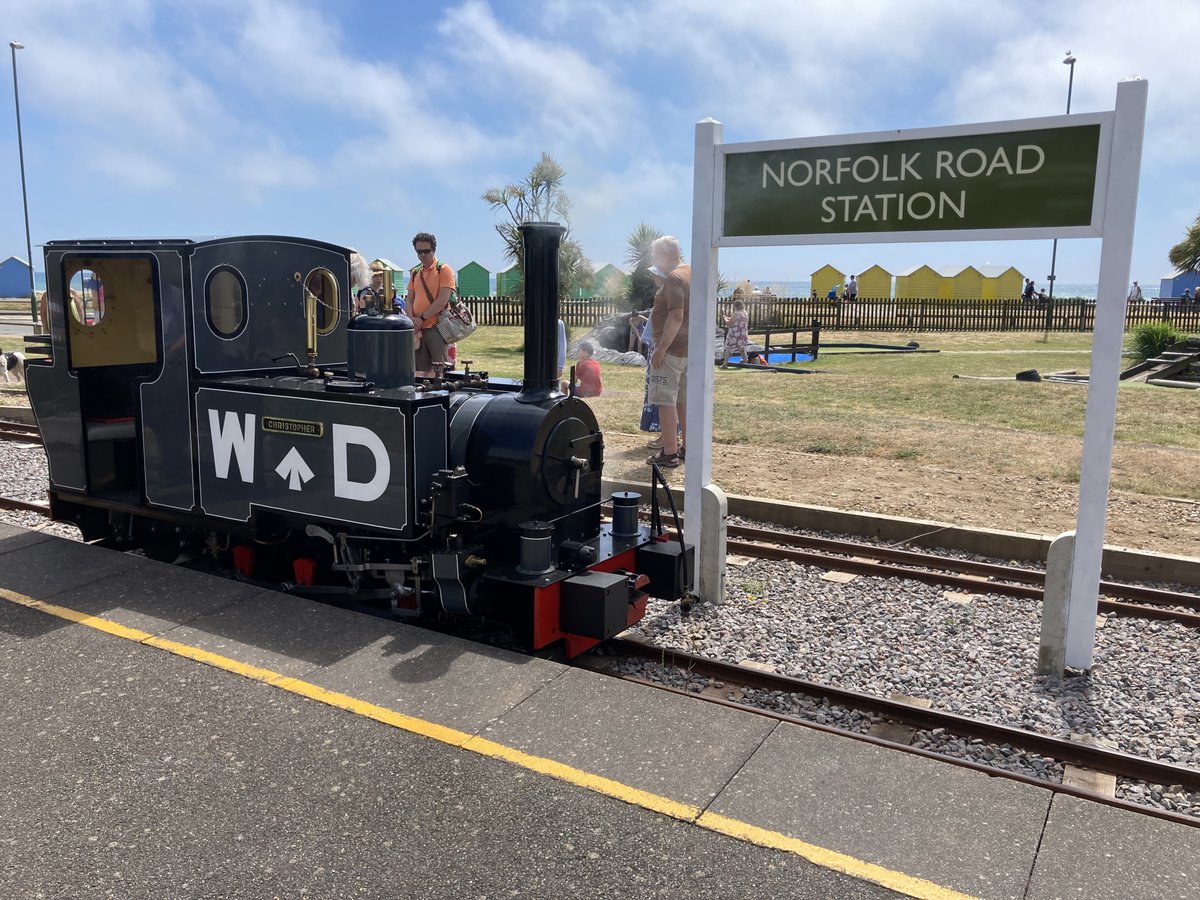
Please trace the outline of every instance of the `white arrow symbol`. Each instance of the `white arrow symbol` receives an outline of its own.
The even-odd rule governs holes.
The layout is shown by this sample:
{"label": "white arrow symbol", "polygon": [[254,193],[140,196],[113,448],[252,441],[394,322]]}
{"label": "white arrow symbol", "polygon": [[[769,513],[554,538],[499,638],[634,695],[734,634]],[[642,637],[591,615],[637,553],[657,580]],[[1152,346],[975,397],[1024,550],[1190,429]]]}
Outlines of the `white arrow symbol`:
{"label": "white arrow symbol", "polygon": [[314,474],[297,449],[293,447],[283,459],[275,471],[282,478],[289,481],[288,488],[297,492],[302,490],[302,481],[306,483],[313,478]]}

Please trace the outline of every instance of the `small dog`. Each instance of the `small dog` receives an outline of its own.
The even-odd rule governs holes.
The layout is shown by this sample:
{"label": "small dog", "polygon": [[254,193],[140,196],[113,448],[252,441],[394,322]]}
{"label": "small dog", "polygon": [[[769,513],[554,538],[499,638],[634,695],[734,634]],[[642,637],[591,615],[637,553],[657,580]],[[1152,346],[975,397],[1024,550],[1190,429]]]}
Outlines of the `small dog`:
{"label": "small dog", "polygon": [[24,369],[25,355],[20,351],[6,352],[0,347],[0,383],[18,383],[24,380]]}

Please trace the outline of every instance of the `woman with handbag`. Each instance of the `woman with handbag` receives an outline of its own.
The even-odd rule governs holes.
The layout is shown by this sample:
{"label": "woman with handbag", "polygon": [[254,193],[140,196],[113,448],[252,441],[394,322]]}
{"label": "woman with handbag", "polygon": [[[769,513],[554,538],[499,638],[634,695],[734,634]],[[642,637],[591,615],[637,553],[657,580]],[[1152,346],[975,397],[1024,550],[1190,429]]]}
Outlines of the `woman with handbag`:
{"label": "woman with handbag", "polygon": [[455,270],[435,259],[436,239],[431,233],[419,232],[412,242],[421,264],[411,270],[404,303],[406,313],[414,322],[415,368],[417,377],[432,377],[437,374],[433,368],[438,365],[445,366],[447,362],[447,343],[437,328],[438,318],[448,306],[456,289]]}

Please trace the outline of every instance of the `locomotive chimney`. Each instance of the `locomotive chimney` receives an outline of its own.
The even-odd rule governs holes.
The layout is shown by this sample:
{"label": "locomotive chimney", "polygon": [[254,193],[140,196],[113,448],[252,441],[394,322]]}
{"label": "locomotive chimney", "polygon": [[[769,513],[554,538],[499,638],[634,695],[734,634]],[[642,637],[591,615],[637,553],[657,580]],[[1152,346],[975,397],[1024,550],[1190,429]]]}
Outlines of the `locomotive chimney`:
{"label": "locomotive chimney", "polygon": [[557,363],[557,324],[559,316],[559,247],[566,229],[557,223],[531,222],[520,226],[524,249],[524,298],[525,346],[523,387],[518,399],[524,402],[538,402],[558,392]]}

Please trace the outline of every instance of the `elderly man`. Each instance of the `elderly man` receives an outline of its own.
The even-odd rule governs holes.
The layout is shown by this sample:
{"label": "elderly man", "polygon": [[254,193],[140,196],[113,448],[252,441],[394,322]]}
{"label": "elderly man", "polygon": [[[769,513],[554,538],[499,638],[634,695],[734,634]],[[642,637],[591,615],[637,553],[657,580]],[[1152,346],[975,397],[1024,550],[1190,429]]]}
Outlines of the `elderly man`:
{"label": "elderly man", "polygon": [[662,450],[647,462],[669,468],[677,467],[684,456],[684,449],[678,442],[677,427],[686,429],[688,326],[688,310],[690,295],[690,266],[682,263],[680,244],[674,236],[664,236],[653,242],[651,250],[654,268],[660,271],[665,284],[655,297],[652,314],[654,351],[650,361],[648,402],[658,406],[663,444]]}

